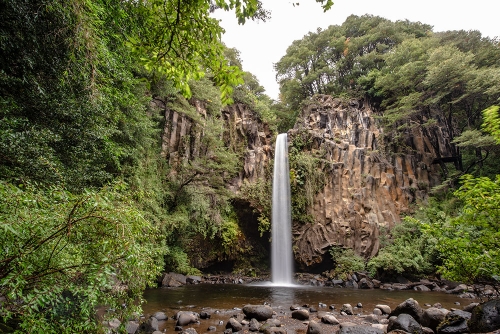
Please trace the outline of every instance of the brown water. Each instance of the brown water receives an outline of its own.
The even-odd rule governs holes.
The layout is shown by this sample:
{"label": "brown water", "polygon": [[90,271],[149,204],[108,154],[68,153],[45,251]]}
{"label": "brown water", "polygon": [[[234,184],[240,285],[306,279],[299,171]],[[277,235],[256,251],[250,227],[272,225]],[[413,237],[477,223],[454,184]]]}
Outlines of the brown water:
{"label": "brown water", "polygon": [[[291,305],[309,305],[320,311],[329,311],[329,308],[320,308],[318,304],[334,305],[337,312],[345,302],[354,306],[361,302],[363,307],[355,310],[355,314],[371,314],[376,304],[387,304],[393,309],[400,303],[409,298],[416,299],[423,308],[426,303],[432,305],[438,302],[445,308],[460,308],[476,300],[468,299],[462,299],[455,295],[439,292],[391,291],[376,289],[368,290],[328,287],[297,286],[289,287],[249,284],[199,284],[197,285],[187,285],[176,288],[164,288],[146,290],[144,296],[147,301],[143,308],[145,314],[152,314],[158,311],[163,311],[171,318],[178,310],[190,310],[198,312],[204,309],[213,315],[209,321],[203,323],[197,330],[203,332],[209,325],[217,325],[220,320],[227,321],[230,315],[247,304],[261,304],[268,303],[274,308],[285,310],[289,310]],[[160,324],[162,328],[173,329],[176,322],[171,319]],[[455,304],[457,301],[460,305]]]}

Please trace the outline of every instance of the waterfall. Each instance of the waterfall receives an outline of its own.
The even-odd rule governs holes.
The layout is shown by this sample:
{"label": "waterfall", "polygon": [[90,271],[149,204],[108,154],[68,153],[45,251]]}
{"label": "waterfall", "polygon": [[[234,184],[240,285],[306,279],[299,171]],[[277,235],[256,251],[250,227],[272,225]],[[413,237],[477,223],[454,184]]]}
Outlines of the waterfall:
{"label": "waterfall", "polygon": [[277,285],[291,285],[293,276],[293,259],[292,244],[291,221],[291,203],[288,154],[287,134],[283,133],[278,135],[275,148],[272,202],[272,218],[271,249],[272,255],[271,259],[272,273],[272,282]]}

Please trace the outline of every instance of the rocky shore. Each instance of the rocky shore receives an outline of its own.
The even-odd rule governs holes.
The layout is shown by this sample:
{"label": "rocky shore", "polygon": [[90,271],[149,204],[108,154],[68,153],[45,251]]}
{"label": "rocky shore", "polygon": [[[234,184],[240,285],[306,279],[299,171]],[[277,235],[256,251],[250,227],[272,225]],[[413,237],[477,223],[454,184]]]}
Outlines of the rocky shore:
{"label": "rocky shore", "polygon": [[[321,303],[317,305],[301,305],[277,306],[266,303],[262,305],[246,305],[242,308],[222,309],[203,308],[199,311],[181,310],[168,314],[163,310],[141,316],[124,324],[127,333],[132,334],[146,333],[160,334],[174,331],[183,334],[220,333],[229,334],[233,333],[296,334],[354,334],[415,333],[419,334],[470,333],[500,333],[500,301],[494,287],[486,285],[471,286],[438,280],[420,280],[415,283],[400,277],[397,283],[383,283],[369,278],[363,273],[356,273],[345,280],[332,280],[320,275],[297,274],[296,278],[297,284],[317,286],[329,286],[336,288],[436,291],[450,293],[465,298],[464,303],[456,303],[457,308],[444,308],[440,303],[420,305],[416,299],[408,298],[392,309],[389,305],[379,304],[369,310],[364,309],[361,303],[356,304],[328,305]],[[174,273],[166,273],[159,282],[164,287],[177,287],[190,284],[244,284],[255,282],[269,281],[268,277],[257,278],[233,275],[187,276]],[[121,324],[118,320],[107,322],[110,333],[116,332]],[[476,298],[479,294],[487,302],[479,303],[467,298]],[[460,304],[466,305],[458,308]]]}
{"label": "rocky shore", "polygon": [[[404,301],[392,310],[390,306],[384,304],[376,305],[371,313],[367,315],[356,314],[356,309],[362,308],[362,305],[343,304],[337,311],[333,305],[291,305],[289,309],[274,308],[270,305],[246,305],[242,309],[220,310],[206,309],[199,313],[191,311],[179,311],[170,318],[165,312],[159,311],[141,320],[131,320],[126,325],[126,331],[131,334],[146,333],[158,334],[175,331],[182,334],[215,333],[230,334],[234,333],[295,334],[389,334],[408,333],[422,334],[469,333],[500,333],[500,300],[496,299],[483,303],[471,303],[460,309],[445,309],[440,304],[420,306],[419,302],[411,298]],[[108,322],[111,332],[118,328],[119,322]],[[214,322],[213,317],[218,317]]]}

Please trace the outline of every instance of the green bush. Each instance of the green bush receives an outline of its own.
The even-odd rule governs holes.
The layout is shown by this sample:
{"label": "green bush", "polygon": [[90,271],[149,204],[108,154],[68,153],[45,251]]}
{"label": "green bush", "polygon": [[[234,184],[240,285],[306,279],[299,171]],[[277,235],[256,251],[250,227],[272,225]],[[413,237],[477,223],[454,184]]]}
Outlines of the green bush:
{"label": "green bush", "polygon": [[435,269],[434,265],[436,256],[436,242],[435,238],[431,238],[423,232],[424,225],[417,218],[406,217],[402,222],[394,227],[391,231],[392,238],[388,244],[379,251],[379,253],[368,262],[367,267],[372,277],[383,273],[391,275],[406,273],[411,273],[417,276],[432,273]]}
{"label": "green bush", "polygon": [[351,249],[347,249],[339,247],[332,247],[329,252],[332,257],[334,263],[334,267],[333,272],[330,272],[330,276],[345,280],[352,274],[356,271],[361,271],[365,270],[365,261],[362,257],[358,255]]}
{"label": "green bush", "polygon": [[96,333],[101,325],[95,318],[96,308],[105,306],[115,310],[109,316],[125,320],[132,312],[140,310],[143,289],[152,284],[163,267],[163,251],[161,230],[145,219],[143,214],[129,198],[126,184],[118,183],[97,191],[87,191],[83,194],[76,196],[58,187],[40,189],[28,186],[20,187],[0,180],[0,296],[4,297],[1,315],[4,321],[14,318],[18,319],[19,332],[68,333]]}

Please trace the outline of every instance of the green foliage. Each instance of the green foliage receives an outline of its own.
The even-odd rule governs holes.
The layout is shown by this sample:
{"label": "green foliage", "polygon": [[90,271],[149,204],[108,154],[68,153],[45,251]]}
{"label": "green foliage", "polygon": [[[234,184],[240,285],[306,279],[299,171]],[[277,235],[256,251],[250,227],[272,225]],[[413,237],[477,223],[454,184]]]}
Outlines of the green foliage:
{"label": "green foliage", "polygon": [[437,239],[437,246],[443,262],[438,271],[450,279],[472,283],[476,283],[483,280],[492,281],[500,274],[499,231],[500,175],[494,181],[486,177],[475,178],[466,174],[462,179],[462,186],[453,194],[465,204],[456,217],[449,217],[444,220],[432,220],[427,224],[428,234]]}
{"label": "green foliage", "polygon": [[18,315],[20,332],[72,333],[77,332],[97,332],[99,324],[93,320],[96,307],[105,305],[116,310],[110,316],[125,319],[130,313],[138,310],[137,301],[142,299],[142,291],[148,285],[152,285],[162,267],[162,255],[163,251],[161,229],[147,221],[129,198],[126,185],[119,183],[98,191],[89,191],[77,197],[58,187],[44,189],[29,187],[20,188],[1,180],[0,185],[0,248],[0,295],[5,297],[2,307],[4,320]]}
{"label": "green foliage", "polygon": [[307,132],[299,132],[293,138],[289,148],[290,180],[291,189],[292,213],[293,220],[303,223],[314,223],[309,211],[314,201],[314,197],[324,186],[324,175],[322,171],[321,159],[313,156],[305,150],[310,149],[311,142]]}
{"label": "green foliage", "polygon": [[292,110],[297,110],[301,101],[316,94],[337,94],[345,92],[352,96],[362,96],[362,86],[357,81],[371,70],[383,68],[384,54],[389,54],[392,48],[401,43],[405,38],[414,37],[419,38],[424,36],[432,29],[428,25],[406,21],[393,22],[377,16],[366,15],[359,17],[351,14],[341,26],[333,25],[324,30],[320,29],[315,32],[310,32],[300,40],[294,41],[285,54],[275,66],[282,99]]}
{"label": "green foliage", "polygon": [[368,261],[367,268],[372,276],[384,273],[389,275],[393,275],[405,273],[410,273],[418,277],[433,272],[436,259],[436,239],[424,234],[422,223],[416,218],[406,217],[403,222],[397,225],[391,230],[392,238],[392,242],[382,248],[377,255]]}
{"label": "green foliage", "polygon": [[267,178],[261,178],[253,182],[245,181],[240,190],[240,197],[247,201],[250,205],[259,215],[258,219],[259,223],[258,229],[261,236],[266,232],[270,231],[271,227],[270,216],[271,218],[271,202],[272,186],[271,175]]}
{"label": "green foliage", "polygon": [[352,274],[357,271],[363,271],[365,268],[365,260],[360,256],[356,254],[353,250],[349,248],[347,249],[339,247],[331,247],[329,251],[332,258],[334,264],[334,268],[333,272],[330,272],[330,275],[339,279],[347,280],[348,276]]}
{"label": "green foliage", "polygon": [[500,117],[499,113],[500,107],[498,106],[492,106],[483,110],[483,129],[496,139],[497,144],[500,144]]}

